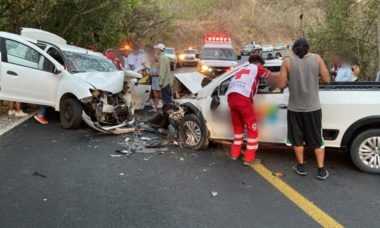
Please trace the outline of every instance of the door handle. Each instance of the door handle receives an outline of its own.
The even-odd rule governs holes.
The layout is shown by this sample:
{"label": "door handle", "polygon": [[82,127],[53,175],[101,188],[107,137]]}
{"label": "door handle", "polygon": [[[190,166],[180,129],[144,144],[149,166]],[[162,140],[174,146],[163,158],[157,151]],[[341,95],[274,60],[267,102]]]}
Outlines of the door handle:
{"label": "door handle", "polygon": [[287,105],[283,104],[279,104],[278,107],[280,109],[287,109]]}
{"label": "door handle", "polygon": [[12,71],[7,71],[7,74],[10,75],[14,76],[18,76],[18,74],[16,72]]}
{"label": "door handle", "polygon": [[147,90],[146,89],[145,93],[149,93],[151,91]]}

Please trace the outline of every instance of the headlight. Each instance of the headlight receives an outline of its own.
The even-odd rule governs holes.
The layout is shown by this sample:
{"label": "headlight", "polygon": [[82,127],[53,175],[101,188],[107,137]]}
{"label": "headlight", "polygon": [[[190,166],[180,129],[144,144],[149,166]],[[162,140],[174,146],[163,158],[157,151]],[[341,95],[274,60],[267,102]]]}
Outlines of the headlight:
{"label": "headlight", "polygon": [[179,54],[179,59],[183,60],[185,57],[182,53],[180,56]]}
{"label": "headlight", "polygon": [[201,71],[203,71],[204,72],[209,70],[209,67],[206,65],[202,65],[201,67]]}

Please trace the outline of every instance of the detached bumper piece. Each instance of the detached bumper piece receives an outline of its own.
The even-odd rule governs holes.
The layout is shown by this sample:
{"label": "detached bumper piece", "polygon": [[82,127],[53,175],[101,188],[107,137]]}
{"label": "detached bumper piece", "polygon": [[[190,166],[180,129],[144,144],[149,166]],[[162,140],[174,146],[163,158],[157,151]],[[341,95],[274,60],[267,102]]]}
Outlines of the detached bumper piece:
{"label": "detached bumper piece", "polygon": [[125,122],[117,125],[111,126],[102,126],[100,123],[92,121],[92,119],[84,112],[82,112],[82,118],[85,123],[92,128],[103,133],[108,134],[125,134],[130,133],[135,131],[135,127],[131,127],[134,123],[134,118],[133,120],[129,122]]}

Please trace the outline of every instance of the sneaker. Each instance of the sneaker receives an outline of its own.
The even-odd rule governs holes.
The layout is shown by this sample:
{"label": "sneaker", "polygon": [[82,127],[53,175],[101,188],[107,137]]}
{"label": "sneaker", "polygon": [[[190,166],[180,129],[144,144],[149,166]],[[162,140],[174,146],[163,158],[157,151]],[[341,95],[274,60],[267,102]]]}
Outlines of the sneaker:
{"label": "sneaker", "polygon": [[293,170],[299,175],[302,176],[306,176],[307,174],[307,173],[303,164],[298,164],[293,166]]}
{"label": "sneaker", "polygon": [[8,112],[8,116],[14,116],[16,113],[16,111],[14,110],[9,110]]}
{"label": "sneaker", "polygon": [[28,114],[23,112],[22,110],[18,112],[15,112],[15,116],[18,117],[24,117],[28,116]]}
{"label": "sneaker", "polygon": [[320,180],[325,180],[329,177],[329,173],[326,168],[322,167],[323,168],[318,168],[318,170],[316,178]]}
{"label": "sneaker", "polygon": [[237,157],[231,156],[230,159],[234,161],[238,160],[239,157]]}
{"label": "sneaker", "polygon": [[243,164],[243,165],[247,166],[258,165],[256,164],[261,164],[261,160],[260,159],[256,159],[250,162],[248,162],[244,161]]}
{"label": "sneaker", "polygon": [[40,123],[46,125],[44,124],[48,124],[48,121],[44,118],[46,117],[37,114],[34,116],[34,120],[35,119]]}

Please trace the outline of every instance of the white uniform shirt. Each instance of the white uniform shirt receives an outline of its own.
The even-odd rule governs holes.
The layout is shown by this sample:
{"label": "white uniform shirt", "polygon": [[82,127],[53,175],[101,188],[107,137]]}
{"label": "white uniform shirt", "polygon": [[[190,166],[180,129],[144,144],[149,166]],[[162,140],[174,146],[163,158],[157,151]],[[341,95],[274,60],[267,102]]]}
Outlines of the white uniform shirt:
{"label": "white uniform shirt", "polygon": [[145,59],[143,54],[141,53],[131,53],[128,55],[127,62],[128,66],[132,66],[133,68],[133,70],[141,66],[145,63]]}
{"label": "white uniform shirt", "polygon": [[252,95],[253,87],[256,80],[256,78],[258,74],[258,68],[257,66],[253,64],[249,64],[248,66],[240,69],[231,80],[227,92],[227,96],[231,93],[238,93],[246,97],[251,97]]}

